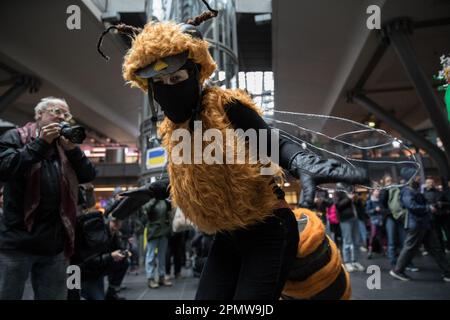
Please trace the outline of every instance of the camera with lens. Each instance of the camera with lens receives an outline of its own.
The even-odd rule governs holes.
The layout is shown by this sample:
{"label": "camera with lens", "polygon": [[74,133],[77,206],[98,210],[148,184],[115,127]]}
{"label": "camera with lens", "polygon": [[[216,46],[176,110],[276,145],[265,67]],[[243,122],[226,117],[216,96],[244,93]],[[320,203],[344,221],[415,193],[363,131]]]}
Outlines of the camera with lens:
{"label": "camera with lens", "polygon": [[120,250],[120,254],[126,257],[127,257],[131,256],[130,252],[127,250]]}
{"label": "camera with lens", "polygon": [[68,123],[67,122],[63,122],[59,124],[61,129],[60,133],[61,135],[73,143],[77,144],[81,144],[86,138],[86,134],[84,128],[80,126],[72,126]]}

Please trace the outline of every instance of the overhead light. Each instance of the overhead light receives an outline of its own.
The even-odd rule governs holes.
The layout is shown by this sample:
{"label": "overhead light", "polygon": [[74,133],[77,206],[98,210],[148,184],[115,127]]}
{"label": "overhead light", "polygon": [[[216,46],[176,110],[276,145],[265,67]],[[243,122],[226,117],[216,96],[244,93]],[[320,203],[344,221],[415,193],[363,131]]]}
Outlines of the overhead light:
{"label": "overhead light", "polygon": [[376,125],[377,124],[373,121],[369,121],[368,124],[368,126],[374,128]]}
{"label": "overhead light", "polygon": [[98,187],[93,189],[95,190],[93,191],[100,192],[111,192],[115,191],[115,188],[111,187]]}
{"label": "overhead light", "polygon": [[395,148],[400,148],[401,143],[399,142],[401,141],[395,140],[392,142],[392,146]]}
{"label": "overhead light", "polygon": [[284,185],[284,187],[289,187],[290,185],[290,183],[289,182],[285,182]]}
{"label": "overhead light", "polygon": [[271,22],[272,19],[271,14],[272,13],[268,13],[264,14],[258,14],[254,16],[254,20],[257,25],[265,24]]}
{"label": "overhead light", "polygon": [[118,187],[120,188],[114,187],[98,187],[94,188],[94,191],[101,192],[113,192],[118,190],[119,188],[121,191],[125,191],[127,189],[124,187]]}

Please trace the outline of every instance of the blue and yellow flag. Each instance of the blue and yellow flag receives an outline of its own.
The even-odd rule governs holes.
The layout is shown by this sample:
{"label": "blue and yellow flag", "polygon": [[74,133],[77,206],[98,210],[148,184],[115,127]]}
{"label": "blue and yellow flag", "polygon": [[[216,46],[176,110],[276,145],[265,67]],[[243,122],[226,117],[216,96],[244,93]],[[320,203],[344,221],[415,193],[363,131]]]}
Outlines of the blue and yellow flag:
{"label": "blue and yellow flag", "polygon": [[157,147],[159,148],[154,148],[147,150],[146,165],[147,169],[158,168],[165,166],[166,162],[167,162],[167,158],[165,149],[161,147]]}

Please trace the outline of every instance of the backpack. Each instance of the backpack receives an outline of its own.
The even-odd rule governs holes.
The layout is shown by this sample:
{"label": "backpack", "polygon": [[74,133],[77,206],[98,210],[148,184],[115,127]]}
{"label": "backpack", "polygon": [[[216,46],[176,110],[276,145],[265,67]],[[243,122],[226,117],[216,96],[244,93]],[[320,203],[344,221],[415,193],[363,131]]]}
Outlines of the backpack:
{"label": "backpack", "polygon": [[104,253],[108,250],[109,238],[108,228],[104,221],[103,216],[100,212],[92,212],[90,213],[84,214],[77,217],[75,243],[75,252],[74,257],[77,262],[82,262],[90,258],[99,254]]}
{"label": "backpack", "polygon": [[403,220],[405,217],[407,213],[407,209],[405,209],[401,203],[400,194],[400,188],[393,188],[389,190],[388,207],[393,216],[394,219],[399,220]]}
{"label": "backpack", "polygon": [[189,230],[195,228],[190,220],[186,218],[184,214],[179,207],[177,207],[172,223],[172,231],[176,233],[177,232],[181,232]]}

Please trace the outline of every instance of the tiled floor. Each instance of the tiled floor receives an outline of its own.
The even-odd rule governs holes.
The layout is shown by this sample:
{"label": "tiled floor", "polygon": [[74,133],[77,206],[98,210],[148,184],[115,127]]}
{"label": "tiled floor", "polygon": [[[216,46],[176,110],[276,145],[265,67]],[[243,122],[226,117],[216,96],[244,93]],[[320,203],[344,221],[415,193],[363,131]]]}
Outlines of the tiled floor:
{"label": "tiled floor", "polygon": [[[416,299],[450,299],[450,283],[443,282],[438,268],[430,256],[417,256],[414,261],[415,265],[420,268],[419,272],[409,273],[414,280],[409,282],[404,282],[394,279],[388,275],[389,267],[388,261],[385,257],[375,256],[375,258],[370,260],[363,258],[362,262],[366,267],[370,265],[376,265],[380,267],[381,271],[381,289],[369,289],[367,285],[368,279],[372,275],[365,272],[357,272],[351,273],[352,289],[352,299],[361,300],[388,299],[386,300],[399,299],[413,300]],[[191,269],[182,269],[183,278],[175,280],[173,280],[173,287],[160,287],[156,289],[148,289],[145,274],[142,269],[138,275],[132,274],[127,274],[123,284],[126,288],[119,294],[131,300],[190,300],[194,299],[195,294],[198,282],[198,278],[193,278]],[[24,298],[30,300],[33,296],[29,283],[27,283]],[[365,257],[364,252],[361,256]],[[450,255],[446,256],[450,259]]]}

